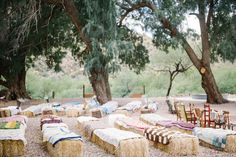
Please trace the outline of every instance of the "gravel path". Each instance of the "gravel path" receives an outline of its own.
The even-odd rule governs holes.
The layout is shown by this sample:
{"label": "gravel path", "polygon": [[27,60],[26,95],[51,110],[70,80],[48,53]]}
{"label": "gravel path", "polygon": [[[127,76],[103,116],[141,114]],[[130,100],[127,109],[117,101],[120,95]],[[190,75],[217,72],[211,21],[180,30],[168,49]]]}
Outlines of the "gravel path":
{"label": "gravel path", "polygon": [[[28,125],[27,123],[26,137],[27,143],[25,155],[27,157],[49,157],[49,155],[46,150],[42,142],[42,135],[39,125],[40,127],[40,116],[33,118],[29,118]],[[84,145],[85,143],[84,150],[84,157],[115,157],[112,155],[107,153],[102,149],[95,144],[92,143],[85,139],[84,140]],[[235,154],[217,151],[208,148],[202,147],[200,145],[200,153],[196,156],[192,156],[195,157],[236,157],[236,152]],[[79,134],[79,129],[78,131],[77,125],[76,118],[71,118],[63,117],[63,122],[67,124],[69,126],[70,130],[74,132]],[[150,146],[150,156],[153,157],[170,157],[172,156],[168,154],[157,149],[152,146]]]}

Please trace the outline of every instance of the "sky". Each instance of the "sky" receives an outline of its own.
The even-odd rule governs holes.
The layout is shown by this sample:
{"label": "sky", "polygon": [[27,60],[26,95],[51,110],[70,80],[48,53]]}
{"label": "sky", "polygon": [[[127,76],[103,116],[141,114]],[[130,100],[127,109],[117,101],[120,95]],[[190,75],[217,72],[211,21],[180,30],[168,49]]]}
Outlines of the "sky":
{"label": "sky", "polygon": [[[126,19],[124,22],[124,24],[128,26],[129,28],[134,30],[140,34],[145,34],[150,37],[152,37],[152,33],[150,32],[146,32],[142,29],[143,25],[144,24],[138,21],[136,21],[132,19]],[[184,23],[184,29],[186,30],[188,28],[194,29],[200,36],[200,28],[198,20],[196,16],[192,15],[188,15],[186,18],[186,21]],[[139,24],[139,26],[138,26],[135,24]]]}

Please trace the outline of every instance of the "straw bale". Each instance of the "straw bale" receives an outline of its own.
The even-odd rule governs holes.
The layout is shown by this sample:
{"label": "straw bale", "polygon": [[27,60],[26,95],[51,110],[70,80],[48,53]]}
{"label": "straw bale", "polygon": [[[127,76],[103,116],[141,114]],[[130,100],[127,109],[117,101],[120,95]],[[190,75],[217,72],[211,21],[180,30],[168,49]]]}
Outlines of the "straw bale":
{"label": "straw bale", "polygon": [[104,141],[100,138],[97,135],[93,134],[91,141],[95,143],[101,147],[108,152],[115,155],[115,156],[120,157],[147,157],[151,156],[149,154],[148,141],[144,138],[136,138],[124,140],[120,141],[119,147],[115,147],[115,146]]}
{"label": "straw bale", "polygon": [[133,132],[138,134],[143,135],[144,134],[142,130],[131,127],[120,125],[119,123],[115,122],[114,125],[114,127],[119,129],[122,130]]}
{"label": "straw bale", "polygon": [[235,153],[236,151],[236,135],[228,135],[226,138],[226,143],[225,148],[220,148],[214,146],[214,145],[204,142],[206,141],[200,140],[200,145],[206,147],[220,151],[223,151]]}
{"label": "straw bale", "polygon": [[226,139],[226,143],[225,150],[227,152],[234,152],[235,154],[236,150],[236,135],[228,135]]}
{"label": "straw bale", "polygon": [[67,109],[66,112],[66,116],[69,117],[77,117],[83,115],[87,114],[86,113],[86,111],[82,109]]}
{"label": "straw bale", "polygon": [[21,140],[1,140],[0,143],[0,156],[9,157],[16,156],[20,156],[24,155],[25,147],[24,142]]}
{"label": "straw bale", "polygon": [[34,117],[34,113],[31,111],[24,111],[20,112],[20,115],[24,115],[28,117]]}
{"label": "straw bale", "polygon": [[118,109],[113,113],[118,114],[123,114],[127,116],[130,116],[131,114],[129,111],[125,110]]}
{"label": "straw bale", "polygon": [[47,142],[47,148],[50,156],[53,157],[82,157],[83,155],[83,142],[79,140],[65,140],[58,142],[55,146],[54,148],[51,143]]}
{"label": "straw bale", "polygon": [[145,123],[150,125],[154,125],[154,124],[146,120],[141,117],[139,119]]}
{"label": "straw bale", "polygon": [[66,112],[64,111],[53,111],[53,114],[59,116],[65,116],[66,114]]}
{"label": "straw bale", "polygon": [[170,143],[166,145],[159,143],[154,142],[154,147],[155,147],[161,150],[171,154],[172,155],[197,155],[199,151],[199,141],[197,137],[173,137],[172,139],[171,137]]}

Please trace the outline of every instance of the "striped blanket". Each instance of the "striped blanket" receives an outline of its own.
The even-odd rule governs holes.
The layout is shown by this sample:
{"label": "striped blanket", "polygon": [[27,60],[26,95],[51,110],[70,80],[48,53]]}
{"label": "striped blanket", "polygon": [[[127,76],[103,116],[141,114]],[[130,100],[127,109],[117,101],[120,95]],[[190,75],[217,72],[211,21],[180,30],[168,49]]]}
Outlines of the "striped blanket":
{"label": "striped blanket", "polygon": [[43,116],[41,119],[41,124],[40,125],[42,129],[42,125],[50,123],[61,123],[62,121],[63,120],[59,117],[54,115],[45,115],[47,116]]}
{"label": "striped blanket", "polygon": [[186,136],[190,136],[192,135],[183,134],[177,131],[173,131],[163,127],[157,127],[153,128],[149,128],[145,129],[144,134],[144,135],[147,139],[152,141],[155,142],[159,143],[164,144],[164,145],[169,144],[171,138],[178,136],[179,137],[184,136],[182,137]]}

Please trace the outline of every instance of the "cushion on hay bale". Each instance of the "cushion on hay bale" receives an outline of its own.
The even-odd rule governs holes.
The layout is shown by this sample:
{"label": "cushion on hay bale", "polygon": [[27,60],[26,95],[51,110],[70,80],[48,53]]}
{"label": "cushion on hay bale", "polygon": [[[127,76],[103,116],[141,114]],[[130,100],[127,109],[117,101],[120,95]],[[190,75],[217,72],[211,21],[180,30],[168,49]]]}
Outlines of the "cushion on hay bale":
{"label": "cushion on hay bale", "polygon": [[26,125],[28,121],[28,118],[26,116],[22,115],[14,115],[10,117],[0,118],[0,122],[10,122],[17,121],[21,123]]}
{"label": "cushion on hay bale", "polygon": [[231,130],[218,129],[210,128],[205,128],[195,127],[193,130],[193,134],[199,138],[200,142],[203,146],[205,146],[219,150],[222,150],[228,152],[236,152],[236,132]]}
{"label": "cushion on hay bale", "polygon": [[91,141],[97,144],[107,151],[112,154],[115,154],[115,156],[122,157],[147,157],[149,156],[148,145],[148,141],[143,137],[137,134],[127,131],[120,130],[115,128],[109,128],[105,129],[99,129],[95,130]]}
{"label": "cushion on hay bale", "polygon": [[177,131],[173,131],[163,127],[157,127],[155,128],[149,128],[145,130],[145,137],[150,140],[154,142],[154,146],[164,151],[173,155],[196,155],[199,151],[199,142],[197,137],[191,135],[185,134],[182,133]]}

